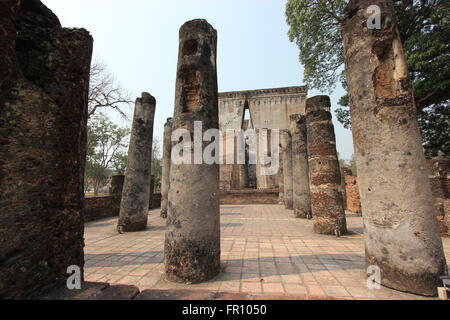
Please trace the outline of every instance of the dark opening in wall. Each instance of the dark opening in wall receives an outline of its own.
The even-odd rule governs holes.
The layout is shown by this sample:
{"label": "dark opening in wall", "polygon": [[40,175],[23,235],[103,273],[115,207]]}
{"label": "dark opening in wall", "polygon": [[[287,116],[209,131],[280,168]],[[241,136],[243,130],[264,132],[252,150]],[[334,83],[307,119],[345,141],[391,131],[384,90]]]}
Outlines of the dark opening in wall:
{"label": "dark opening in wall", "polygon": [[196,40],[193,39],[185,41],[182,51],[182,56],[188,56],[195,55],[197,52],[198,44]]}

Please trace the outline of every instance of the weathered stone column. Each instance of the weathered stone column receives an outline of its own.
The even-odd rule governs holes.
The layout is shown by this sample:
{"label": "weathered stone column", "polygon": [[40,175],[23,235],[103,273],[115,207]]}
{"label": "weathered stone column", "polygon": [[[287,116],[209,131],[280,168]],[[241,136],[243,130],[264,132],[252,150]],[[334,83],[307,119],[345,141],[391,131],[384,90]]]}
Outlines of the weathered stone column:
{"label": "weathered stone column", "polygon": [[[155,189],[155,175],[151,174],[150,177],[150,183],[149,200],[149,209],[153,209],[153,197]],[[151,160],[153,158],[152,156]]]}
{"label": "weathered stone column", "polygon": [[[358,169],[358,180],[363,212],[366,261],[366,265],[375,265],[381,268],[381,283],[386,286],[403,291],[426,295],[436,295],[436,288],[441,282],[438,277],[446,273],[446,263],[434,207],[416,114],[416,109],[405,57],[396,22],[392,1],[381,0],[350,1],[346,10],[348,15],[342,25],[342,32],[345,49],[345,61],[350,100],[355,156]],[[367,28],[368,13],[367,8],[371,5],[378,5],[381,9],[382,30],[372,30]]]}
{"label": "weathered stone column", "polygon": [[284,186],[284,204],[286,209],[293,209],[293,178],[292,155],[292,146],[291,135],[289,130],[280,130],[280,141],[283,166]]}
{"label": "weathered stone column", "polygon": [[279,150],[281,151],[280,154],[280,167],[278,175],[279,195],[279,204],[284,204],[284,175],[283,171],[284,169],[282,148],[281,141],[281,130],[280,132],[280,141]]}
{"label": "weathered stone column", "polygon": [[308,218],[311,214],[311,199],[309,181],[309,171],[307,149],[307,136],[306,117],[303,115],[295,114],[290,116],[290,128],[292,143],[292,162],[293,184],[293,205],[294,213],[297,218]]}
{"label": "weathered stone column", "polygon": [[127,169],[126,169],[118,226],[118,232],[129,232],[140,231],[146,229],[147,223],[150,194],[150,190],[151,172],[150,174],[152,145],[153,126],[156,103],[156,99],[148,93],[143,92],[141,98],[136,99],[133,122],[128,154]]}
{"label": "weathered stone column", "polygon": [[[219,164],[176,164],[173,160],[170,171],[170,185],[168,201],[167,227],[165,243],[165,266],[167,278],[172,281],[188,283],[195,283],[211,279],[220,272],[220,221],[219,198]],[[218,97],[216,60],[217,40],[217,32],[204,20],[197,19],[185,23],[180,30],[180,46],[178,63],[173,130],[186,129],[193,137],[194,131],[194,121],[202,121],[203,132],[209,129],[218,129]],[[215,152],[219,155],[219,144],[217,139]],[[183,144],[185,150],[191,148],[191,143]],[[204,141],[203,148],[211,143]],[[176,156],[172,148],[172,159]]]}
{"label": "weathered stone column", "polygon": [[316,96],[306,100],[307,139],[309,166],[309,173],[311,193],[311,201],[313,217],[313,225],[315,233],[333,235],[337,232],[344,235],[347,231],[346,220],[343,203],[342,193],[340,192],[341,178],[336,146],[334,128],[330,111],[331,104],[329,96]]}
{"label": "weathered stone column", "polygon": [[93,40],[87,30],[62,28],[58,18],[39,1],[7,0],[0,3],[0,209],[0,299],[39,299],[45,291],[69,276],[66,269],[72,265],[79,266],[83,280],[84,256],[84,224],[83,220],[84,192],[83,188],[86,140],[87,101]]}
{"label": "weathered stone column", "polygon": [[109,194],[112,195],[121,195],[122,193],[124,183],[125,175],[114,175],[110,177],[109,190]]}
{"label": "weathered stone column", "polygon": [[172,118],[168,118],[164,126],[163,149],[163,156],[161,186],[161,217],[165,219],[167,215],[168,194],[170,186],[170,177],[171,155],[171,150],[172,144],[171,140],[172,130]]}
{"label": "weathered stone column", "polygon": [[239,171],[239,189],[246,189],[248,185],[248,177],[247,166],[244,164],[240,164],[238,165]]}

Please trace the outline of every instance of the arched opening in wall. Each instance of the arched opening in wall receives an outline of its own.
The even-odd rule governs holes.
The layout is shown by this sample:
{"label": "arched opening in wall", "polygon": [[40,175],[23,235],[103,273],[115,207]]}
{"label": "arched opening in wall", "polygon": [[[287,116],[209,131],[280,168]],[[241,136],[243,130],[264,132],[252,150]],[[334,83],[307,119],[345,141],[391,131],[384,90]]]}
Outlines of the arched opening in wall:
{"label": "arched opening in wall", "polygon": [[[248,138],[245,144],[245,165],[240,165],[240,169],[241,175],[240,174],[241,185],[241,189],[257,189],[256,169],[256,165],[250,163],[250,149],[251,151],[250,144]],[[242,118],[241,129],[245,131],[246,130],[253,129],[253,124],[250,110],[248,101],[246,100],[244,104],[243,116]]]}
{"label": "arched opening in wall", "polygon": [[246,100],[244,104],[243,116],[242,119],[241,128],[245,130],[251,128],[253,128],[253,124],[250,110],[248,101]]}

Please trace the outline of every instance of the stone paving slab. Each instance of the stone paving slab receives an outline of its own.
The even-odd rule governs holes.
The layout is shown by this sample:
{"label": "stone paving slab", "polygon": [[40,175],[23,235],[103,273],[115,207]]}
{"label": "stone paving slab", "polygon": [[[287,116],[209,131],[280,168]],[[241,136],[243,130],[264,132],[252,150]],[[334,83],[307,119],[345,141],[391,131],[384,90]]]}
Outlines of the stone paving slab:
{"label": "stone paving slab", "polygon": [[101,293],[101,292],[109,287],[109,283],[89,282],[83,282],[80,290],[68,290],[65,283],[61,282],[57,289],[52,291],[48,294],[43,297],[42,296],[42,300],[87,300],[92,297]]}
{"label": "stone paving slab", "polygon": [[[165,220],[159,217],[159,210],[150,210],[148,229],[144,231],[119,235],[116,231],[117,218],[110,218],[86,224],[85,235],[85,281],[102,282],[137,286],[141,291],[150,290],[198,290],[230,294],[239,293],[254,295],[292,295],[327,296],[342,299],[431,299],[424,297],[400,292],[383,287],[378,290],[369,290],[366,285],[362,219],[359,215],[347,214],[347,222],[351,234],[338,238],[330,236],[314,234],[312,230],[312,221],[294,218],[292,212],[279,205],[227,205],[221,207],[221,219],[222,273],[215,278],[205,283],[188,285],[169,282],[164,277],[163,251],[164,245]],[[443,238],[447,261],[450,261],[450,238]]]}
{"label": "stone paving slab", "polygon": [[139,288],[135,286],[123,285],[111,285],[106,288],[102,291],[88,298],[90,300],[133,300],[140,292]]}

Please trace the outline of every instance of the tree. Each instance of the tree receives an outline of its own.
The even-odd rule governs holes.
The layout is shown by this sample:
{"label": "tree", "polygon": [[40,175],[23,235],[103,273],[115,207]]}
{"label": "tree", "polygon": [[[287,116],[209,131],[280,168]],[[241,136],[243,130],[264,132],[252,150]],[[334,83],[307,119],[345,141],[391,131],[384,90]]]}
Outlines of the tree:
{"label": "tree", "polygon": [[154,179],[154,186],[155,190],[160,190],[161,185],[162,169],[162,162],[161,145],[160,140],[156,137],[154,137],[153,142],[152,158],[151,169],[151,173]]}
{"label": "tree", "polygon": [[438,157],[450,155],[450,109],[448,104],[437,104],[427,108],[423,109],[419,111],[418,119],[422,132],[422,136],[424,143],[425,153],[427,157]]}
{"label": "tree", "polygon": [[[436,149],[436,141],[448,141],[449,135],[448,108],[450,104],[450,20],[450,2],[446,0],[394,0],[398,23],[412,81],[425,148],[427,155],[438,153],[448,155],[448,146]],[[286,7],[287,22],[290,27],[289,34],[290,40],[296,42],[300,50],[300,61],[305,66],[304,80],[308,86],[330,93],[338,80],[346,90],[345,76],[343,66],[343,47],[340,29],[341,22],[345,17],[344,9],[348,1],[344,0],[289,0]],[[350,113],[348,109],[349,101],[348,96],[343,96],[339,102],[340,107],[336,111],[337,118],[346,128],[351,129]],[[436,122],[436,118],[442,121]]]}
{"label": "tree", "polygon": [[105,185],[108,178],[113,172],[114,165],[124,159],[126,152],[127,140],[130,130],[126,128],[121,128],[112,122],[106,115],[99,113],[90,120],[88,126],[88,133],[87,154],[85,176],[86,183],[94,188],[94,194],[97,195],[101,186]]}
{"label": "tree", "polygon": [[124,106],[128,106],[132,102],[130,93],[124,90],[116,80],[113,74],[109,72],[105,64],[97,58],[91,66],[90,81],[90,86],[88,100],[88,118],[90,118],[100,109],[110,108],[117,111],[123,119],[127,120],[128,118],[126,113],[124,110]]}
{"label": "tree", "polygon": [[118,152],[112,161],[112,167],[114,170],[114,174],[119,175],[125,175],[126,167],[127,167],[128,155],[125,153],[119,153]]}

